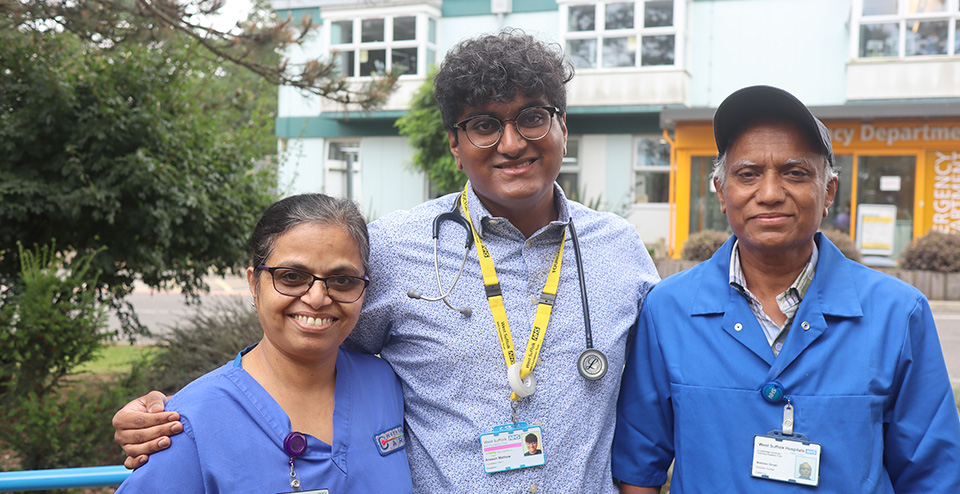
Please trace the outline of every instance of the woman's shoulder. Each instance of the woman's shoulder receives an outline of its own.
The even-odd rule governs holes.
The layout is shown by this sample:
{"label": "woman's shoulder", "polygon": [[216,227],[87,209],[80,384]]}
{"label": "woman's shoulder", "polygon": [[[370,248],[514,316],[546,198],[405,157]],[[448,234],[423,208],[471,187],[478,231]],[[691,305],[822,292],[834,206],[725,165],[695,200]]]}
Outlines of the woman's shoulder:
{"label": "woman's shoulder", "polygon": [[341,347],[339,350],[340,354],[338,358],[344,359],[350,365],[361,370],[366,373],[372,373],[383,376],[396,377],[389,364],[378,356]]}
{"label": "woman's shoulder", "polygon": [[229,375],[242,370],[232,361],[199,377],[182,388],[171,397],[165,408],[183,413],[202,408],[211,401],[215,401],[231,394],[231,389],[236,387],[230,382]]}

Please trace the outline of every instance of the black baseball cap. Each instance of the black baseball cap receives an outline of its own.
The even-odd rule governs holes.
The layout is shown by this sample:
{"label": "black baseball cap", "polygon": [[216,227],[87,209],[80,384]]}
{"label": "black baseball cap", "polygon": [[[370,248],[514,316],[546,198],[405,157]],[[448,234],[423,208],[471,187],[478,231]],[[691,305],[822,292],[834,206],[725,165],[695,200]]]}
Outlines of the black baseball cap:
{"label": "black baseball cap", "polygon": [[791,94],[781,89],[770,86],[758,85],[740,89],[728,96],[719,106],[714,116],[713,122],[715,138],[719,153],[723,155],[729,146],[745,127],[759,119],[783,119],[790,122],[803,132],[818,149],[827,156],[830,168],[834,168],[834,155],[829,131],[820,120],[816,118],[802,102]]}

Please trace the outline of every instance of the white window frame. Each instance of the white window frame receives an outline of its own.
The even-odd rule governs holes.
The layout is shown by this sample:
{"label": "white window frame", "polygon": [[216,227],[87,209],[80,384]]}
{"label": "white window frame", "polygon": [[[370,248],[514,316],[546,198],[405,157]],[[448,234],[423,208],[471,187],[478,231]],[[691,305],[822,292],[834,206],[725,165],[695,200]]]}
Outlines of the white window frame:
{"label": "white window frame", "polygon": [[[578,197],[583,187],[582,180],[582,167],[580,155],[580,148],[581,141],[580,136],[567,136],[567,145],[568,151],[562,160],[559,174],[574,175],[576,180],[576,190],[568,190],[564,189],[564,192],[567,197],[574,197],[583,202],[587,198]],[[577,152],[570,152],[571,148]]]}
{"label": "white window frame", "polygon": [[[850,54],[852,59],[861,61],[868,60],[909,60],[925,58],[940,58],[960,56],[960,52],[956,48],[957,25],[960,20],[960,0],[946,0],[946,5],[944,11],[928,13],[909,13],[909,7],[911,0],[898,0],[897,14],[863,16],[864,0],[853,0],[851,12],[851,41]],[[916,21],[946,21],[948,27],[947,54],[921,55],[906,55],[906,35],[911,23]],[[875,24],[889,24],[896,23],[898,27],[897,55],[889,56],[870,57],[860,55],[860,46],[861,26]]]}
{"label": "white window frame", "polygon": [[[667,69],[682,67],[683,41],[682,28],[685,24],[684,11],[687,2],[683,0],[673,0],[673,26],[644,27],[644,8],[647,0],[634,0],[634,28],[607,30],[603,22],[606,5],[613,3],[632,3],[624,0],[557,0],[560,16],[559,34],[565,51],[570,40],[594,39],[597,44],[596,67],[577,67],[576,71],[627,71]],[[642,37],[657,35],[672,35],[674,40],[674,62],[670,65],[643,65],[642,52]],[[621,38],[625,36],[633,38],[633,45],[635,52],[634,67],[603,67],[603,40],[611,38]],[[570,6],[593,5],[597,7],[595,31],[569,31],[568,27]]]}
{"label": "white window frame", "polygon": [[[637,144],[640,139],[655,139],[661,141],[665,140],[662,135],[650,134],[639,134],[633,136],[632,155],[631,190],[632,202],[635,204],[667,204],[669,201],[669,192],[666,201],[661,202],[645,201],[641,201],[636,191],[637,177],[638,173],[665,173],[669,184],[670,165],[669,154],[667,160],[664,164],[654,165],[639,162],[639,155],[637,151]],[[670,143],[667,143],[668,148]]]}
{"label": "white window frame", "polygon": [[[428,6],[420,6],[416,9],[406,8],[334,10],[328,13],[321,13],[323,25],[322,35],[332,57],[335,52],[354,52],[352,79],[360,80],[371,79],[370,74],[360,74],[361,58],[362,52],[370,50],[386,50],[387,71],[393,64],[393,49],[417,48],[417,66],[412,68],[410,72],[401,75],[400,79],[424,77],[432,64],[436,63],[440,12],[436,9]],[[415,17],[416,26],[414,39],[393,41],[394,17]],[[380,19],[384,21],[384,41],[361,42],[363,20]],[[333,39],[333,22],[352,22],[352,41],[348,43],[335,43]],[[433,40],[429,39],[432,31]]]}
{"label": "white window frame", "polygon": [[[361,200],[361,167],[362,159],[360,139],[331,139],[326,141],[324,148],[324,193],[335,196],[345,197],[347,192],[351,192],[349,199],[356,201]],[[345,146],[356,149],[356,157],[351,164],[353,176],[351,182],[352,192],[347,184],[337,184],[337,190],[332,190],[334,178],[345,179],[348,172],[346,160],[336,160],[330,157],[333,146]]]}

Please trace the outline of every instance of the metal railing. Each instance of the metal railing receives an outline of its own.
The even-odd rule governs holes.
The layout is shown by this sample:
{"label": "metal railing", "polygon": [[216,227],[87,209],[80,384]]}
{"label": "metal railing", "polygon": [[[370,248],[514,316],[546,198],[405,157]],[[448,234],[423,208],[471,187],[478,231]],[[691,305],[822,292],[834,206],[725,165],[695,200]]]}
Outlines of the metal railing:
{"label": "metal railing", "polygon": [[109,486],[121,484],[132,472],[121,465],[115,466],[89,467],[37,470],[0,472],[0,492],[49,489],[59,489],[79,487]]}

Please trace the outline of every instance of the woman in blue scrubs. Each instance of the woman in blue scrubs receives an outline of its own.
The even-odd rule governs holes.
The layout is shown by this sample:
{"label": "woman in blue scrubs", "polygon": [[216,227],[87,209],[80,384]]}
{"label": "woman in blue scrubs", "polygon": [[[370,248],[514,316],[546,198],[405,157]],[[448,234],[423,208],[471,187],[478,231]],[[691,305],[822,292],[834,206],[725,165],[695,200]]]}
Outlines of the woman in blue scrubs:
{"label": "woman in blue scrubs", "polygon": [[264,212],[251,237],[247,278],[264,334],[260,342],[241,351],[234,360],[196,380],[172,397],[166,408],[179,413],[185,435],[134,472],[117,492],[242,492],[275,493],[412,492],[403,431],[403,403],[399,381],[385,361],[339,348],[357,322],[368,278],[369,243],[365,220],[353,202],[318,194],[304,194],[277,201]]}

